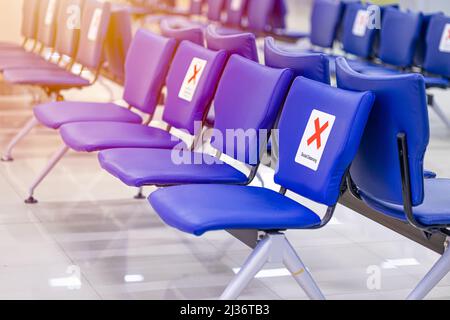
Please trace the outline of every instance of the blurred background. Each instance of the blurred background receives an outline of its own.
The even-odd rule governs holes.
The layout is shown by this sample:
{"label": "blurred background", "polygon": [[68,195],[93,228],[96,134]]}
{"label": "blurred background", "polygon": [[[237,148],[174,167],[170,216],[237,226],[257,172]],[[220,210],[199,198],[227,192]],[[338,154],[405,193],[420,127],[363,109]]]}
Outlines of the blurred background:
{"label": "blurred background", "polygon": [[[22,0],[0,0],[0,12],[2,15],[2,19],[0,19],[0,39],[7,41],[16,41],[20,42],[20,29]],[[427,12],[444,11],[445,13],[450,14],[450,0],[402,0],[398,1],[392,0],[374,0],[373,3],[387,4],[390,3],[400,3],[401,7]],[[299,24],[299,16],[308,15],[311,5],[312,0],[288,0],[287,3],[288,3],[290,16],[288,20],[288,26],[291,28],[296,28],[300,27],[307,31],[308,25]],[[187,0],[177,0],[180,6],[187,6]],[[113,0],[110,2],[125,2],[125,0]]]}

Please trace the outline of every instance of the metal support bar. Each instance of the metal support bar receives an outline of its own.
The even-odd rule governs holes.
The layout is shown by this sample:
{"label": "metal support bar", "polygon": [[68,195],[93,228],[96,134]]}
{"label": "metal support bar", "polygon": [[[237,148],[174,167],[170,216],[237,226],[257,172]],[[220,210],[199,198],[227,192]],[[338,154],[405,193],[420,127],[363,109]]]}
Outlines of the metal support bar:
{"label": "metal support bar", "polygon": [[395,219],[379,212],[369,207],[362,201],[352,196],[348,190],[340,199],[341,204],[362,215],[373,221],[374,221],[395,232],[437,253],[442,254],[444,251],[444,246],[446,238],[443,234],[437,233],[433,234],[429,239],[425,238],[422,231],[405,222]]}
{"label": "metal support bar", "polygon": [[54,168],[64,156],[68,151],[70,149],[65,145],[59,149],[52,157],[45,168],[43,170],[38,176],[32,184],[29,190],[29,198],[24,202],[28,204],[33,204],[37,203],[37,200],[33,197],[36,189]]}
{"label": "metal support bar", "polygon": [[6,148],[2,157],[1,160],[7,162],[13,161],[12,152],[14,148],[31,130],[39,124],[39,123],[35,117],[33,116],[17,134],[10,142]]}
{"label": "metal support bar", "polygon": [[450,121],[445,113],[439,105],[438,105],[434,96],[430,94],[428,94],[428,104],[435,112],[438,116],[444,123],[449,130],[450,130]]}
{"label": "metal support bar", "polygon": [[137,200],[141,200],[146,199],[146,198],[143,191],[145,190],[143,189],[145,188],[142,187],[138,188],[138,192],[134,198]]}
{"label": "metal support bar", "polygon": [[265,236],[258,244],[237,275],[232,281],[221,297],[221,300],[232,300],[237,299],[248,285],[255,277],[267,262],[282,263],[288,268],[294,278],[311,299],[323,300],[325,298],[309,272],[291,245],[286,238],[284,234],[280,233],[270,233]]}
{"label": "metal support bar", "polygon": [[409,300],[420,300],[424,299],[431,290],[447,275],[450,270],[450,250],[446,250],[445,252],[434,265],[431,269],[407,298]]}

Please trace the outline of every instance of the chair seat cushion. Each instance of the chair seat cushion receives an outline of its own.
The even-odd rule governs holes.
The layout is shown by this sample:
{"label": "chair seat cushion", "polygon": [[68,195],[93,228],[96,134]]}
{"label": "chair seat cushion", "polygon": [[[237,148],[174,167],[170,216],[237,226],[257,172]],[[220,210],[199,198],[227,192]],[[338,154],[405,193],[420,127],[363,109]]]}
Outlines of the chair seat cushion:
{"label": "chair seat cushion", "polygon": [[256,187],[221,185],[185,185],[161,189],[153,193],[149,199],[150,203],[163,220],[168,224],[182,231],[199,236],[209,231],[222,230],[236,230],[245,229],[268,230],[303,229],[319,225],[321,220],[314,212],[291,199],[271,190]]}
{"label": "chair seat cushion", "polygon": [[[443,225],[450,224],[450,199],[449,195],[450,187],[450,179],[425,179],[424,181],[425,195],[424,202],[419,206],[413,208],[413,212],[416,219],[421,223],[425,225]],[[377,200],[367,196],[363,196],[364,201],[372,208],[400,220],[406,221],[406,217],[402,206],[394,205],[393,204]]]}
{"label": "chair seat cushion", "polygon": [[56,64],[48,61],[40,57],[31,57],[23,59],[18,58],[14,59],[15,58],[7,59],[0,59],[0,70],[3,71],[9,69],[42,69],[63,70]]}
{"label": "chair seat cushion", "polygon": [[67,146],[77,151],[86,152],[94,152],[108,149],[125,148],[152,148],[171,149],[178,145],[180,142],[168,132],[160,129],[137,124],[109,122],[81,122],[63,125],[60,129],[60,134]]}
{"label": "chair seat cushion", "polygon": [[0,42],[0,50],[24,50],[24,47],[20,45],[15,43],[5,42]]}
{"label": "chair seat cushion", "polygon": [[9,83],[18,84],[35,85],[61,88],[78,87],[88,86],[90,84],[88,80],[61,69],[56,70],[44,69],[7,69],[3,74],[4,80]]}
{"label": "chair seat cushion", "polygon": [[377,65],[369,61],[360,59],[347,59],[347,61],[350,67],[354,70],[358,72],[360,72],[364,69],[368,68],[369,67],[377,67]]}
{"label": "chair seat cushion", "polygon": [[443,78],[439,77],[434,77],[426,76],[425,79],[425,83],[428,89],[429,88],[435,87],[440,88],[446,88],[450,86],[450,80],[448,79]]}
{"label": "chair seat cushion", "polygon": [[77,102],[53,102],[39,105],[34,108],[34,114],[38,121],[47,127],[54,129],[59,129],[62,125],[75,122],[109,121],[135,123],[142,123],[142,119],[140,116],[129,110],[112,103]]}
{"label": "chair seat cushion", "polygon": [[[224,163],[214,163],[215,158],[207,155],[178,150],[173,154],[172,150],[154,149],[116,149],[102,151],[99,155],[99,160],[103,168],[129,186],[140,187],[147,185],[165,186],[170,185],[189,184],[226,183],[233,184],[246,183],[248,179],[246,175],[229,165]],[[174,161],[173,155],[177,156],[177,161]],[[179,161],[182,156],[183,162]]]}
{"label": "chair seat cushion", "polygon": [[29,52],[22,49],[23,50],[8,50],[0,51],[0,61],[2,61],[14,59],[33,59],[41,58],[41,56],[32,52]]}
{"label": "chair seat cushion", "polygon": [[363,67],[358,71],[363,74],[368,75],[376,76],[379,75],[383,76],[385,75],[389,76],[390,75],[398,75],[402,73],[400,70],[393,68],[385,66],[379,65],[372,65],[374,66],[369,66]]}

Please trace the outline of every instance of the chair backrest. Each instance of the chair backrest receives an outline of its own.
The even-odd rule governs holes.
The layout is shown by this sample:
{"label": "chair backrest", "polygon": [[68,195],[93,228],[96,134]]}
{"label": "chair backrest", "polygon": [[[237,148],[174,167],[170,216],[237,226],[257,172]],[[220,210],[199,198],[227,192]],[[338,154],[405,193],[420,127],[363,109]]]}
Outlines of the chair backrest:
{"label": "chair backrest", "polygon": [[217,22],[221,21],[223,11],[224,11],[225,4],[225,0],[207,0],[208,8],[207,14],[207,18],[211,21],[217,21]]}
{"label": "chair backrest", "polygon": [[53,47],[55,43],[56,29],[57,25],[57,21],[59,2],[58,0],[40,0],[41,2],[39,9],[38,33],[37,38],[41,44],[42,44],[46,47]]}
{"label": "chair backrest", "polygon": [[274,3],[273,11],[271,13],[269,17],[268,24],[271,30],[272,29],[285,29],[286,27],[286,19],[288,12],[287,6],[286,4],[286,0],[275,0]]}
{"label": "chair backrest", "polygon": [[85,67],[92,69],[96,69],[102,64],[104,44],[109,24],[111,11],[111,4],[108,2],[102,2],[99,0],[85,0],[82,14],[79,45],[76,61]]}
{"label": "chair backrest", "polygon": [[265,64],[270,67],[277,68],[290,68],[294,73],[294,77],[302,76],[306,78],[325,83],[330,85],[330,65],[328,57],[323,54],[314,54],[289,52],[277,47],[275,40],[271,37],[267,37],[265,40]]}
{"label": "chair backrest", "polygon": [[190,2],[189,13],[193,15],[201,15],[203,11],[204,0],[191,0]]}
{"label": "chair backrest", "polygon": [[428,28],[426,40],[426,50],[425,59],[422,67],[428,72],[450,78],[450,17],[442,15],[434,15],[431,19]]}
{"label": "chair backrest", "polygon": [[436,13],[426,14],[422,14],[422,24],[420,33],[415,54],[414,61],[414,65],[421,67],[423,64],[426,52],[426,40],[430,19],[435,15],[443,15],[442,11]]}
{"label": "chair backrest", "polygon": [[39,14],[41,2],[40,0],[24,0],[22,8],[22,15],[21,32],[22,36],[26,39],[30,39],[35,40],[37,36],[38,32],[38,28]]}
{"label": "chair backrest", "polygon": [[330,0],[315,0],[313,6],[311,18],[311,25],[310,40],[311,44],[325,48],[332,48],[336,37],[338,27],[341,17],[342,5],[340,1]]}
{"label": "chair backrest", "polygon": [[243,32],[216,26],[214,25],[208,25],[206,32],[206,40],[208,49],[213,50],[226,50],[229,55],[236,54],[240,55],[246,58],[257,62],[259,61],[255,35],[253,33]]}
{"label": "chair backrest", "polygon": [[411,74],[388,76],[372,76],[360,74],[351,69],[343,58],[337,58],[337,81],[340,88],[357,91],[371,90],[376,96],[375,104],[368,122],[360,148],[351,168],[351,176],[362,195],[369,198],[399,205],[403,205],[401,172],[397,140],[397,135],[401,133],[406,134],[408,145],[408,154],[411,182],[412,202],[414,206],[421,205],[424,196],[423,177],[423,164],[424,156],[429,140],[429,123],[424,78],[419,74]]}
{"label": "chair backrest", "polygon": [[288,96],[279,122],[280,148],[279,170],[275,176],[275,182],[292,191],[316,202],[329,206],[334,206],[338,201],[343,181],[349,167],[358,149],[374,100],[374,95],[370,92],[354,92],[340,89],[299,76],[294,82]]}
{"label": "chair backrest", "polygon": [[378,29],[369,27],[370,14],[368,10],[369,5],[358,3],[350,3],[346,5],[346,8],[344,16],[342,42],[344,51],[363,58],[368,58],[373,55],[374,47],[374,42]]}
{"label": "chair backrest", "polygon": [[124,100],[130,105],[148,114],[153,114],[158,104],[161,92],[164,86],[166,77],[176,46],[176,41],[173,39],[166,38],[146,30],[140,29],[137,32],[132,42],[126,59],[125,66]]}
{"label": "chair backrest", "polygon": [[249,0],[247,13],[248,21],[248,28],[253,31],[260,32],[266,31],[269,26],[270,18],[272,12],[273,12],[275,5],[275,0]]}
{"label": "chair backrest", "polygon": [[227,15],[226,20],[226,24],[230,26],[238,27],[242,25],[242,20],[246,12],[248,1],[249,0],[226,0],[226,9]]}
{"label": "chair backrest", "polygon": [[80,26],[76,25],[81,21],[78,21],[82,11],[84,0],[60,0],[59,8],[57,18],[57,29],[56,33],[55,50],[59,53],[74,58],[76,54],[78,46],[80,33]]}
{"label": "chair backrest", "polygon": [[382,25],[380,32],[380,44],[378,56],[383,62],[400,67],[408,67],[413,64],[415,52],[420,34],[422,22],[422,14],[409,11],[408,12],[393,8],[386,8],[384,11]]}
{"label": "chair backrest", "polygon": [[168,18],[162,20],[160,24],[161,34],[166,37],[175,39],[178,43],[184,40],[187,40],[199,45],[204,46],[204,33],[202,28],[200,25],[193,23],[186,19],[174,18]]}
{"label": "chair backrest", "polygon": [[125,74],[125,65],[126,57],[132,41],[132,20],[129,11],[123,8],[112,9],[109,26],[106,37],[104,50],[105,54],[105,59],[107,63],[107,67],[112,76],[122,81],[123,81]]}
{"label": "chair backrest", "polygon": [[203,122],[206,116],[212,101],[220,78],[227,59],[227,55],[225,51],[212,51],[188,41],[183,41],[180,45],[175,55],[166,80],[167,93],[163,120],[173,127],[189,131],[193,136],[195,133],[195,123]]}
{"label": "chair backrest", "polygon": [[267,136],[264,131],[270,131],[273,127],[293,79],[293,73],[287,69],[277,69],[264,66],[238,55],[233,55],[229,60],[218,87],[214,102],[215,110],[215,129],[223,135],[223,139],[213,139],[212,144],[219,151],[237,160],[250,165],[258,165],[260,156],[267,144]]}

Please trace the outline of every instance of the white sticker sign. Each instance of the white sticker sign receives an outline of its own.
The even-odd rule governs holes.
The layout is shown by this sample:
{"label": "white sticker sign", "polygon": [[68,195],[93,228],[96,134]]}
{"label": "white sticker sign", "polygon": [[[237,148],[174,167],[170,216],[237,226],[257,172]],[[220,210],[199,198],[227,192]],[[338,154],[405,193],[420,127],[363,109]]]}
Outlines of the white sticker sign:
{"label": "white sticker sign", "polygon": [[362,37],[364,37],[366,33],[366,29],[367,30],[370,17],[370,12],[366,10],[359,10],[356,15],[353,27],[352,32],[355,36]]}
{"label": "white sticker sign", "polygon": [[442,36],[439,49],[441,52],[450,53],[450,23],[448,24],[446,24]]}
{"label": "white sticker sign", "polygon": [[102,9],[98,8],[94,11],[91,21],[91,22],[88,33],[88,39],[91,41],[96,41],[98,36],[99,29],[102,16]]}
{"label": "white sticker sign", "polygon": [[304,133],[298,150],[296,155],[295,162],[305,166],[315,171],[319,170],[318,169],[332,129],[334,125],[336,117],[333,115],[319,111],[314,109],[311,114]]}
{"label": "white sticker sign", "polygon": [[200,81],[205,68],[207,64],[207,61],[199,58],[194,57],[192,61],[189,68],[181,87],[179,94],[179,98],[191,102],[195,94],[198,85]]}
{"label": "white sticker sign", "polygon": [[45,17],[45,25],[48,26],[52,24],[56,10],[57,1],[55,0],[49,0],[48,3],[48,4]]}
{"label": "white sticker sign", "polygon": [[240,11],[242,6],[242,0],[231,0],[231,6],[230,6],[232,11]]}

